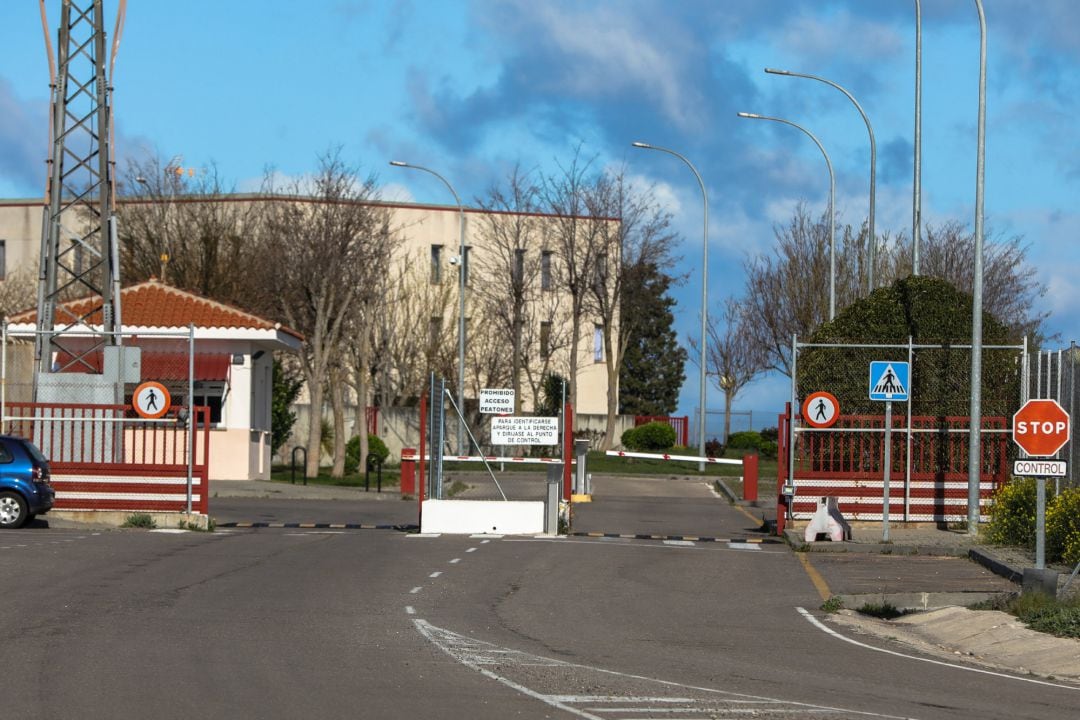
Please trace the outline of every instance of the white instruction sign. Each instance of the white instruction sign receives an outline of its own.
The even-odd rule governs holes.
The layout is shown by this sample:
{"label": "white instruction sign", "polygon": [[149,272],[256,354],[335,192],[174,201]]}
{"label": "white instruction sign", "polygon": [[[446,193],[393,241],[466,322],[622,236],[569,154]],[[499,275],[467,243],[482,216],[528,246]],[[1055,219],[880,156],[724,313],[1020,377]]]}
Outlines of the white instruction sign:
{"label": "white instruction sign", "polygon": [[514,389],[481,389],[479,397],[479,410],[481,414],[511,415],[514,413],[515,399]]}
{"label": "white instruction sign", "polygon": [[491,418],[491,442],[495,445],[559,445],[559,419],[555,417],[533,417],[508,416]]}

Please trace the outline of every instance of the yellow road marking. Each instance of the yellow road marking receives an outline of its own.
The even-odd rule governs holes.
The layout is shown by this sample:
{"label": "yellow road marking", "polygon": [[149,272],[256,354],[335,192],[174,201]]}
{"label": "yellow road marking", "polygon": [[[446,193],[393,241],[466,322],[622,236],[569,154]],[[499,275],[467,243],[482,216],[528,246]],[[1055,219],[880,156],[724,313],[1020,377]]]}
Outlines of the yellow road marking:
{"label": "yellow road marking", "polygon": [[741,512],[749,518],[759,527],[760,527],[764,524],[762,520],[756,517],[748,511],[743,507],[738,505],[733,505],[734,508]]}
{"label": "yellow road marking", "polygon": [[795,553],[811,581],[819,593],[823,601],[827,601],[832,595],[827,583],[817,570],[811,564],[806,553]]}

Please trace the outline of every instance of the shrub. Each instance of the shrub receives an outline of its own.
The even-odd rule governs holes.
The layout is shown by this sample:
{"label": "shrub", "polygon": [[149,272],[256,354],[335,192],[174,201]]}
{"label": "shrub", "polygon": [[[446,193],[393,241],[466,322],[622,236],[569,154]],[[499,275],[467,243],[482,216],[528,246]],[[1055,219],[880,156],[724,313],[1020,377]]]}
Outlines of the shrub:
{"label": "shrub", "polygon": [[157,527],[153,516],[147,513],[134,513],[126,518],[121,527],[130,528],[154,529]]}
{"label": "shrub", "polygon": [[1064,560],[1069,566],[1080,562],[1080,489],[1070,488],[1064,490],[1048,504],[1046,516],[1046,558],[1055,561]]}
{"label": "shrub", "polygon": [[1035,478],[1016,478],[998,492],[990,509],[991,519],[987,527],[987,538],[991,543],[1024,547],[1034,547],[1035,541],[1036,484]]}
{"label": "shrub", "polygon": [[765,440],[760,445],[759,452],[762,457],[770,459],[776,459],[778,452],[778,445],[776,441],[769,441]]}
{"label": "shrub", "polygon": [[663,422],[650,422],[623,432],[621,439],[622,444],[630,450],[646,452],[664,450],[674,447],[676,440],[676,430],[668,424]]}
{"label": "shrub", "polygon": [[705,443],[705,452],[707,457],[714,457],[718,458],[723,456],[725,449],[724,445],[716,438],[712,438]]}
{"label": "shrub", "polygon": [[[353,436],[346,445],[345,474],[352,474],[367,469],[362,467],[360,455],[360,436]],[[369,434],[368,436],[369,454],[373,454],[379,457],[380,461],[384,463],[389,456],[389,451],[384,442],[377,435]]]}
{"label": "shrub", "polygon": [[728,439],[727,447],[731,449],[754,450],[760,450],[763,441],[760,433],[756,431],[744,431],[731,434]]}
{"label": "shrub", "polygon": [[778,442],[778,427],[772,427],[770,428],[764,428],[759,432],[763,440],[767,441]]}

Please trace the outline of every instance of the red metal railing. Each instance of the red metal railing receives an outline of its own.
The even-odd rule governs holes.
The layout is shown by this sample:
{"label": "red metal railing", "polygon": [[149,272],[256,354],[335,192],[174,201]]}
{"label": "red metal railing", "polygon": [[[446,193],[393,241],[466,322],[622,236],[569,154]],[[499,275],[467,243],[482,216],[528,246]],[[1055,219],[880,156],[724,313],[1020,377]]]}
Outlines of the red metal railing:
{"label": "red metal railing", "polygon": [[668,424],[675,429],[677,438],[677,444],[681,446],[688,446],[689,442],[689,438],[688,431],[689,427],[688,416],[677,417],[675,416],[650,416],[636,415],[634,421],[635,427],[651,422],[663,422]]}

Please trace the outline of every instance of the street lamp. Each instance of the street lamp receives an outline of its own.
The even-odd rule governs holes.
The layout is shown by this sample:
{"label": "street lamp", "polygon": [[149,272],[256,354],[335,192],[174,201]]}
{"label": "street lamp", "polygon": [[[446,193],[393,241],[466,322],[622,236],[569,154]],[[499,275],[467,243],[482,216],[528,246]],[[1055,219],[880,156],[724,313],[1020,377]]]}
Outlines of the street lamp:
{"label": "street lamp", "polygon": [[390,162],[390,166],[419,170],[435,176],[445,185],[453,196],[458,207],[460,235],[459,248],[459,314],[458,401],[459,420],[458,445],[458,454],[462,456],[466,455],[464,419],[464,395],[465,375],[464,371],[465,359],[465,283],[466,261],[465,234],[465,218],[464,209],[459,196],[449,182],[441,175],[435,171],[426,167],[395,160]]}
{"label": "street lamp", "polygon": [[980,59],[979,82],[975,219],[975,248],[973,289],[971,370],[970,431],[969,435],[968,534],[974,537],[978,533],[981,466],[981,395],[982,339],[983,265],[983,239],[985,131],[986,43],[986,26],[984,10],[981,0],[974,0],[978,12],[980,27]]}
{"label": "street lamp", "polygon": [[922,98],[922,46],[921,23],[921,7],[920,0],[914,0],[916,28],[916,46],[914,132],[914,158],[912,244],[912,275],[918,276],[920,271],[921,213],[921,196],[922,150],[921,132],[922,120],[921,114]]}
{"label": "street lamp", "polygon": [[835,316],[835,279],[836,271],[834,230],[835,226],[834,209],[835,185],[834,171],[829,157],[820,141],[807,129],[793,122],[784,119],[748,113],[739,112],[738,116],[742,118],[773,121],[791,126],[805,133],[818,147],[826,161],[830,179],[829,212],[830,279],[829,292],[829,321],[833,320]]}
{"label": "street lamp", "polygon": [[[678,152],[662,147],[635,141],[631,145],[637,148],[661,151],[677,157],[689,167],[698,181],[703,197],[704,215],[702,281],[700,353],[699,402],[699,452],[701,457],[705,457],[706,387],[707,304],[708,286],[708,200],[705,186],[699,173],[690,161]],[[699,461],[699,473],[705,470],[705,461]]]}
{"label": "street lamp", "polygon": [[862,117],[867,128],[870,142],[870,168],[869,213],[868,220],[869,230],[868,265],[867,281],[868,293],[874,290],[874,273],[876,249],[875,223],[876,151],[876,143],[871,123],[860,105],[851,93],[841,86],[834,82],[824,78],[812,75],[770,68],[765,68],[765,73],[817,80],[833,87],[842,92],[854,105]]}

